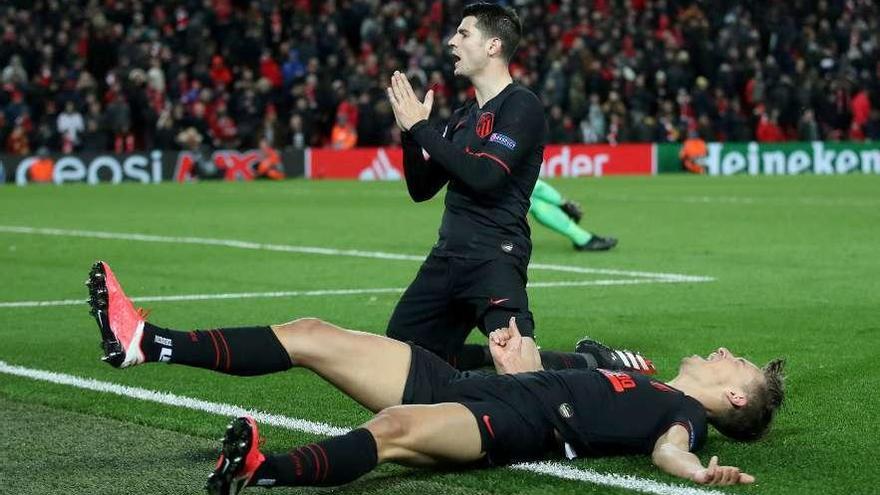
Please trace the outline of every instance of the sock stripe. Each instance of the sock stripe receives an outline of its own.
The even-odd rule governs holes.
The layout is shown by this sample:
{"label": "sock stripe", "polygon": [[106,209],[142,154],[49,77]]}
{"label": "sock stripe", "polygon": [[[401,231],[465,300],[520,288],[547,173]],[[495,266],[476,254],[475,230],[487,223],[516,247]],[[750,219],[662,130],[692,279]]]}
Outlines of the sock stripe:
{"label": "sock stripe", "polygon": [[212,331],[207,331],[203,333],[205,333],[210,337],[215,353],[215,363],[213,369],[219,369],[220,359],[220,352],[218,344],[214,335]]}
{"label": "sock stripe", "polygon": [[568,369],[572,368],[572,365],[570,361],[567,356],[563,355],[560,355],[560,357],[566,369]]}
{"label": "sock stripe", "polygon": [[225,337],[221,331],[217,330],[216,333],[223,345],[225,351],[226,357],[226,369],[228,372],[231,368],[231,352]]}
{"label": "sock stripe", "polygon": [[328,475],[330,470],[330,466],[328,457],[325,448],[319,444],[315,444],[316,448],[318,449],[321,454],[325,464],[325,469],[324,474],[321,480],[322,482],[326,479]]}
{"label": "sock stripe", "polygon": [[320,460],[318,456],[315,452],[313,448],[314,444],[310,444],[306,446],[306,447],[311,454],[315,460],[315,471],[314,480],[316,481],[320,479],[321,465]]}
{"label": "sock stripe", "polygon": [[288,452],[288,456],[294,468],[294,474],[297,476],[301,476],[303,471],[300,448],[296,449]]}

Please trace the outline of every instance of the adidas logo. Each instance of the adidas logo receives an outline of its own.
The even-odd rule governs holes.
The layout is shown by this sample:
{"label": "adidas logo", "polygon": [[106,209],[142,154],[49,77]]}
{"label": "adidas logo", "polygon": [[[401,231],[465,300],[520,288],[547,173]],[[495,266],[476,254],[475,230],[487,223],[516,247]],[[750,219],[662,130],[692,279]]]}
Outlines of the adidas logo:
{"label": "adidas logo", "polygon": [[364,181],[381,180],[400,180],[402,177],[399,171],[393,167],[384,149],[380,148],[377,153],[370,166],[362,170],[359,175],[359,179]]}

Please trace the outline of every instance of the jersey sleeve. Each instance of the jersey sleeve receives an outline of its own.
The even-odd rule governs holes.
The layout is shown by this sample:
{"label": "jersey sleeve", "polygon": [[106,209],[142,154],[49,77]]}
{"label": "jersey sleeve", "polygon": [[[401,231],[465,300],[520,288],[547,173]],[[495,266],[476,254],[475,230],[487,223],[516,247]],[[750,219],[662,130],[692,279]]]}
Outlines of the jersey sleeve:
{"label": "jersey sleeve", "polygon": [[[449,180],[449,174],[425,154],[420,144],[416,141],[411,132],[402,132],[401,141],[403,153],[403,161],[404,175],[408,191],[412,199],[417,202],[425,201],[433,197]],[[445,130],[442,137],[446,138]]]}
{"label": "jersey sleeve", "polygon": [[411,129],[412,136],[448,174],[472,189],[477,192],[487,193],[499,190],[509,178],[514,168],[525,163],[525,157],[534,150],[535,146],[543,143],[546,127],[542,106],[537,98],[528,93],[519,92],[510,96],[503,106],[493,125],[493,133],[488,136],[483,149],[476,151],[458,149],[424,121],[415,124]]}
{"label": "jersey sleeve", "polygon": [[484,140],[484,145],[481,151],[475,154],[492,160],[509,174],[516,167],[527,162],[528,155],[533,153],[534,149],[544,143],[546,132],[546,122],[543,106],[538,98],[530,93],[523,91],[512,94],[503,104],[495,119],[492,131]]}
{"label": "jersey sleeve", "polygon": [[708,434],[708,426],[705,412],[701,406],[694,404],[690,401],[684,403],[682,407],[668,417],[666,426],[661,429],[661,434],[676,425],[680,425],[688,431],[689,439],[689,451],[693,452],[702,448],[706,441]]}

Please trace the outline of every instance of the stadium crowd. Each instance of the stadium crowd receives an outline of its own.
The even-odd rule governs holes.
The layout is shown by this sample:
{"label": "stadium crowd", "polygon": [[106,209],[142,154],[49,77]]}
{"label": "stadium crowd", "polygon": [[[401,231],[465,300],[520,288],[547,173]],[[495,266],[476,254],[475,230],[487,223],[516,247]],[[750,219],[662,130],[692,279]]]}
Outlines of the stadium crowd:
{"label": "stadium crowd", "polygon": [[[8,0],[0,7],[0,146],[6,153],[27,154],[49,151],[129,151],[154,148],[255,147],[263,141],[276,148],[318,146],[341,148],[398,143],[400,138],[384,91],[393,70],[402,69],[417,86],[435,88],[434,119],[443,119],[470,94],[463,81],[454,80],[446,42],[458,22],[463,1],[306,0]],[[551,142],[677,142],[696,135],[707,141],[880,140],[880,7],[874,0],[534,0],[513,0],[524,24],[524,38],[511,66],[515,78],[541,95],[548,113]]]}

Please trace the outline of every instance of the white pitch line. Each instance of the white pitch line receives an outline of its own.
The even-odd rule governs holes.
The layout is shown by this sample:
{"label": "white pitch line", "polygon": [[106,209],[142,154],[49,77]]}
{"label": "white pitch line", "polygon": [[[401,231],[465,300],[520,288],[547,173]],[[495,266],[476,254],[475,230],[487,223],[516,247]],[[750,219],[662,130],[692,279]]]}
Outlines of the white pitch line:
{"label": "white pitch line", "polygon": [[[169,302],[264,298],[307,297],[332,295],[336,296],[393,293],[402,293],[406,288],[369,288],[367,289],[337,289],[297,291],[252,292],[238,293],[202,294],[190,294],[163,296],[142,296],[129,298],[135,302]],[[585,287],[590,286],[613,286],[634,285],[658,283],[679,283],[679,280],[669,279],[611,279],[607,280],[562,281],[552,282],[532,282],[527,284],[527,288]],[[86,299],[66,299],[64,300],[18,301],[0,302],[0,309],[10,308],[54,307],[82,305],[86,303]]]}
{"label": "white pitch line", "polygon": [[[249,409],[234,405],[214,402],[136,387],[134,387],[61,373],[12,365],[0,360],[0,373],[126,397],[228,417],[250,415],[260,423],[323,436],[328,436],[344,434],[351,429],[317,422]],[[660,495],[725,495],[721,492],[659,482],[627,475],[605,474],[588,469],[579,469],[556,462],[512,464],[509,469],[517,470],[552,476],[559,478],[621,488],[646,493]]]}
{"label": "white pitch line", "polygon": [[538,462],[534,463],[513,464],[511,469],[528,471],[553,476],[559,478],[627,489],[647,493],[662,495],[723,495],[724,492],[715,491],[673,484],[667,484],[630,475],[622,475],[611,473],[604,474],[592,470],[575,468],[556,462]]}
{"label": "white pitch line", "polygon": [[[240,240],[191,237],[165,236],[136,233],[124,233],[16,226],[0,226],[0,232],[10,233],[75,237],[146,242],[206,245],[253,250],[260,250],[334,256],[342,256],[392,260],[423,261],[425,256],[375,251],[351,250],[344,250],[318,247],[260,243]],[[629,277],[667,279],[678,282],[702,282],[713,281],[713,278],[678,274],[603,269],[539,263],[530,263],[530,269],[589,274],[620,275]]]}
{"label": "white pitch line", "polygon": [[[405,288],[377,288],[373,289],[339,289],[296,291],[255,292],[239,293],[201,294],[191,294],[163,296],[142,296],[129,298],[135,302],[164,302],[197,301],[254,298],[268,298],[301,297],[336,295],[356,295],[365,294],[396,293],[403,292]],[[0,308],[39,307],[66,306],[86,304],[86,299],[79,299],[0,302]]]}

